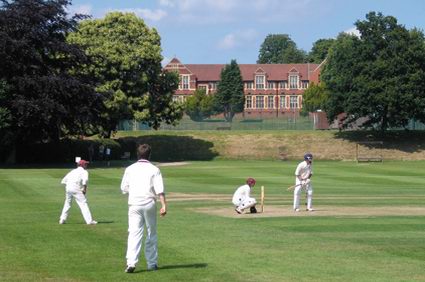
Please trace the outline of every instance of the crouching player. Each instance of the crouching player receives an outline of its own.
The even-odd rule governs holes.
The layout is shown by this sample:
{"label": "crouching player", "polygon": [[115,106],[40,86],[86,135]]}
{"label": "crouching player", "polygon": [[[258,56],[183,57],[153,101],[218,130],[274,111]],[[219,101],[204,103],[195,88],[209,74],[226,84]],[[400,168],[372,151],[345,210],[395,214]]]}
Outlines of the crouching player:
{"label": "crouching player", "polygon": [[235,210],[238,214],[242,214],[243,213],[245,209],[249,208],[251,213],[256,213],[257,211],[255,207],[256,203],[256,201],[254,198],[250,197],[251,189],[255,186],[256,182],[254,178],[248,178],[245,185],[240,186],[235,192],[233,196],[232,202],[235,206]]}

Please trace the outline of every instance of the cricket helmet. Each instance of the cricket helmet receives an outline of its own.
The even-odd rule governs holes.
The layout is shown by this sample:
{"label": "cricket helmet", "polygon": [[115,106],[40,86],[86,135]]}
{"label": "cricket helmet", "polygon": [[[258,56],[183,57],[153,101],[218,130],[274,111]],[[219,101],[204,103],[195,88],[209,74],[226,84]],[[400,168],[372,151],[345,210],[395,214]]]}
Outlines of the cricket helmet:
{"label": "cricket helmet", "polygon": [[250,186],[254,186],[256,184],[256,180],[253,178],[248,178],[246,181],[246,183]]}
{"label": "cricket helmet", "polygon": [[310,160],[310,162],[313,158],[313,155],[310,153],[306,153],[304,156],[304,160]]}

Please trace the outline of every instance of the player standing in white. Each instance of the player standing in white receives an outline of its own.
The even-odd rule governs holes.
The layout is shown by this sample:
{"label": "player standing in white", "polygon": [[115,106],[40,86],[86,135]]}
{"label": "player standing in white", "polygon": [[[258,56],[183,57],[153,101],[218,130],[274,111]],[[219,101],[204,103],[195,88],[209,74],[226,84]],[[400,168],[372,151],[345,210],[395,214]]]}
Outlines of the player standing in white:
{"label": "player standing in white", "polygon": [[166,216],[166,202],[162,176],[160,170],[149,161],[151,153],[151,148],[148,144],[138,145],[137,151],[138,161],[126,168],[121,185],[121,190],[123,194],[128,194],[128,203],[129,207],[128,214],[128,243],[126,256],[127,264],[125,272],[130,273],[134,272],[141,250],[144,228],[146,225],[145,256],[148,270],[156,270],[158,257],[157,238],[157,229],[156,198],[158,195],[162,206],[160,209],[160,216]]}
{"label": "player standing in white", "polygon": [[76,164],[79,166],[71,171],[62,179],[61,184],[66,184],[66,196],[64,206],[60,218],[59,223],[64,224],[68,217],[71,206],[72,200],[74,198],[79,206],[85,221],[86,221],[86,224],[93,225],[98,223],[93,220],[90,210],[88,206],[86,195],[87,192],[88,176],[87,166],[89,162],[85,160],[81,160]]}
{"label": "player standing in white", "polygon": [[313,211],[312,204],[312,200],[313,188],[310,180],[313,173],[312,169],[312,165],[313,155],[309,153],[304,155],[304,161],[298,164],[295,172],[296,178],[296,186],[294,190],[294,201],[293,205],[294,211],[299,212],[300,197],[302,189],[305,189],[307,196],[307,211]]}
{"label": "player standing in white", "polygon": [[250,208],[251,213],[255,213],[257,212],[255,207],[256,203],[256,202],[255,198],[250,197],[251,189],[255,186],[256,182],[254,178],[248,178],[245,185],[240,186],[235,192],[232,199],[232,202],[235,206],[235,211],[239,214],[243,213],[245,209]]}

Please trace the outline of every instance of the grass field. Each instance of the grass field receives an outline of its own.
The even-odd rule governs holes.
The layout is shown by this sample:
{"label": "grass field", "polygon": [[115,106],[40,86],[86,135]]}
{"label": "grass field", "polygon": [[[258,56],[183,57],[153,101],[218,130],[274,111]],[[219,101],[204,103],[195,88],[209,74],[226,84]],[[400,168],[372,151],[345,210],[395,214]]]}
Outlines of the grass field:
{"label": "grass field", "polygon": [[[286,212],[283,216],[268,217],[267,212],[274,208],[291,211],[292,195],[285,189],[293,183],[296,162],[215,160],[208,162],[191,162],[186,165],[161,167],[168,195],[169,214],[158,222],[159,242],[159,271],[147,272],[143,256],[134,274],[124,274],[126,245],[127,211],[126,197],[120,194],[119,185],[124,168],[90,168],[89,203],[94,218],[100,222],[97,226],[86,226],[75,202],[67,224],[59,226],[58,221],[64,198],[64,191],[59,181],[69,169],[0,169],[0,281],[395,281],[425,281],[425,214],[423,210],[425,199],[425,161],[412,161],[357,164],[353,162],[316,161],[314,165],[314,205],[317,211],[311,214]],[[260,216],[234,214],[230,201],[233,191],[249,176],[258,179],[253,195],[258,198],[260,185],[266,187],[266,211]],[[320,215],[321,210],[343,209],[345,207],[361,212],[384,207],[388,212],[404,208],[415,212],[389,215]],[[225,210],[229,216],[221,216],[198,211],[202,208]]]}

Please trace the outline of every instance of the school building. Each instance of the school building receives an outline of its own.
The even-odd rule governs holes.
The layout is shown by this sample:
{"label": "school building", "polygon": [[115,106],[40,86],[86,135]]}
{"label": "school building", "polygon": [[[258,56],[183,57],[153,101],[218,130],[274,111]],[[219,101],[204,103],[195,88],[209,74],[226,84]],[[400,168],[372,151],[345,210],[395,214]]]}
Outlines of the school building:
{"label": "school building", "polygon": [[[268,117],[280,117],[297,115],[302,108],[303,98],[303,93],[308,87],[310,83],[319,83],[321,64],[304,63],[306,64],[239,64],[244,85],[245,103],[244,111],[242,114],[245,118]],[[216,92],[218,83],[220,80],[220,74],[225,65],[223,64],[184,64],[175,57],[163,68],[168,71],[177,71],[180,77],[180,81],[179,86],[173,97],[174,100],[183,102],[188,97],[198,88],[205,89],[207,94],[213,94]]]}

